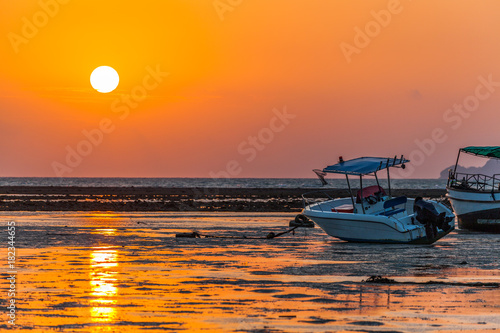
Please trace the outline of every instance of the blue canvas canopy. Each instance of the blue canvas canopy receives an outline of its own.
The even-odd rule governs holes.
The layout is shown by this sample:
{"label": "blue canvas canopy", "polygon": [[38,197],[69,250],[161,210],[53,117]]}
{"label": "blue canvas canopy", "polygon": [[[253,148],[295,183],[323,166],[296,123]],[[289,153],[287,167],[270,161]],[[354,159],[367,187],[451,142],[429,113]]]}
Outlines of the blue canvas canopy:
{"label": "blue canvas canopy", "polygon": [[356,175],[360,176],[369,174],[384,169],[401,165],[411,161],[404,159],[401,155],[401,158],[399,158],[363,157],[337,163],[337,164],[329,166],[323,169],[323,172],[350,175]]}

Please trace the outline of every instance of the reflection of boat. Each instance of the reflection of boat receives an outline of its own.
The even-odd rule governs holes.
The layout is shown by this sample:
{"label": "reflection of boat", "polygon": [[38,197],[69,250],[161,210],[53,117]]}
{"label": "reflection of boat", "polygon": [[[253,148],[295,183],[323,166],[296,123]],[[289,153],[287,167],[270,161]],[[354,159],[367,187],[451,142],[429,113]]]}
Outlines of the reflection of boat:
{"label": "reflection of boat", "polygon": [[449,200],[457,217],[459,227],[465,229],[493,232],[500,232],[500,173],[490,176],[482,174],[470,174],[457,172],[457,168],[461,152],[483,157],[500,159],[500,146],[494,146],[492,147],[468,147],[460,149],[457,157],[457,161],[454,170],[449,172],[447,188]]}
{"label": "reflection of boat", "polygon": [[[324,168],[322,172],[341,174],[345,175],[351,197],[335,199],[330,197],[326,200],[311,199],[314,192],[303,195],[305,207],[301,213],[312,220],[329,235],[343,240],[357,242],[401,243],[412,243],[431,244],[447,234],[454,229],[454,216],[451,210],[442,204],[434,201],[426,201],[421,198],[411,199],[404,196],[393,198],[391,194],[389,168],[394,167],[404,167],[404,163],[410,162],[402,157],[400,158],[363,157],[347,161],[340,160],[338,164]],[[388,195],[379,184],[377,172],[387,168],[388,188]],[[353,195],[348,176],[359,176],[360,188],[356,196]],[[362,188],[363,176],[375,176],[378,185]]]}

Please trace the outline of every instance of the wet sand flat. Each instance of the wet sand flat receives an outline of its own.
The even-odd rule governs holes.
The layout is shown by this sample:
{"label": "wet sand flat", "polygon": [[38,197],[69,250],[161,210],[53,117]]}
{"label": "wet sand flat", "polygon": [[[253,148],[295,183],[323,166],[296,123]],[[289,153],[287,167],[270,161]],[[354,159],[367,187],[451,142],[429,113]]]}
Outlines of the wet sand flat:
{"label": "wet sand flat", "polygon": [[[67,332],[184,332],[486,332],[500,329],[500,306],[499,237],[495,235],[456,230],[432,246],[358,244],[346,243],[327,236],[319,229],[302,229],[275,239],[246,239],[242,237],[265,237],[268,233],[285,231],[294,213],[162,212],[153,213],[41,212],[2,212],[2,240],[7,238],[7,221],[16,220],[17,311],[16,330],[30,332],[62,331]],[[175,234],[194,231],[202,234],[242,238],[176,238]],[[379,276],[394,280],[386,283],[369,283],[369,276]],[[7,288],[7,275],[4,268],[0,285],[4,293]],[[4,321],[0,325],[1,330],[13,328]],[[6,310],[6,300],[2,298],[1,308]]]}

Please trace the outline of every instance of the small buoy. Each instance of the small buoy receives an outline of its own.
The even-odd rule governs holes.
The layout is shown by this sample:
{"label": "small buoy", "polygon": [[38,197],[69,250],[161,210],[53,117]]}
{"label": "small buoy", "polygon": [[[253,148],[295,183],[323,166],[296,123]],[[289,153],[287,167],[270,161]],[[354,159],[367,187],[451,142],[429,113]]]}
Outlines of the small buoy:
{"label": "small buoy", "polygon": [[276,234],[274,232],[270,232],[266,237],[268,239],[270,239],[275,238]]}

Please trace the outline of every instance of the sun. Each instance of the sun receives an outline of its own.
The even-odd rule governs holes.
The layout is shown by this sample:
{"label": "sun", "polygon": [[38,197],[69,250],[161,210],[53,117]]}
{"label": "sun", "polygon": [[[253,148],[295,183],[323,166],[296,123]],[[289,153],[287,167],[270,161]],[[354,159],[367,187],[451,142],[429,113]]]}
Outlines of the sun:
{"label": "sun", "polygon": [[119,82],[119,76],[116,70],[111,67],[107,66],[100,66],[93,70],[91,74],[90,79],[91,84],[94,89],[101,93],[108,93],[114,90],[118,86]]}

